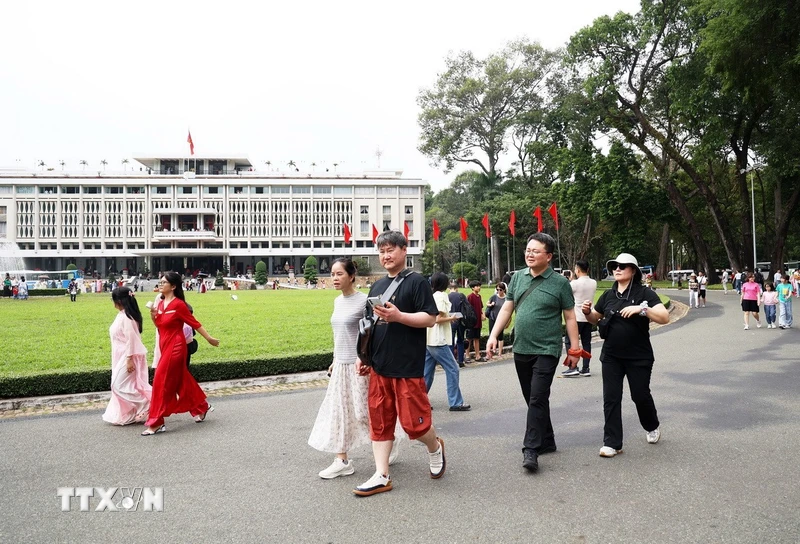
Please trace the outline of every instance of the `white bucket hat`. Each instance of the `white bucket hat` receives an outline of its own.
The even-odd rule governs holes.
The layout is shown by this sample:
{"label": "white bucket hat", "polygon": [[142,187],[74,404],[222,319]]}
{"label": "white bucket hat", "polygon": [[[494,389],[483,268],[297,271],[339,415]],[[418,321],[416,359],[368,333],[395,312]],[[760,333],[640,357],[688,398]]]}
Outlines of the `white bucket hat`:
{"label": "white bucket hat", "polygon": [[638,282],[642,282],[642,273],[639,267],[637,259],[632,254],[626,253],[620,253],[616,259],[609,260],[606,264],[606,268],[612,275],[618,264],[629,264],[635,266],[633,281]]}

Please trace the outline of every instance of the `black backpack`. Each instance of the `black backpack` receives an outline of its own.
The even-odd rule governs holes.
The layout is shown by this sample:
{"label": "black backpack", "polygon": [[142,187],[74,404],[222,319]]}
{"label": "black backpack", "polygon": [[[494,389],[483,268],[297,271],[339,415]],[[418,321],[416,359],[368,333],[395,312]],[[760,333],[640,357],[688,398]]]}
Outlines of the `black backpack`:
{"label": "black backpack", "polygon": [[473,308],[469,302],[464,294],[461,294],[462,304],[461,312],[463,317],[459,320],[462,326],[463,326],[467,329],[475,328],[478,322],[478,318]]}

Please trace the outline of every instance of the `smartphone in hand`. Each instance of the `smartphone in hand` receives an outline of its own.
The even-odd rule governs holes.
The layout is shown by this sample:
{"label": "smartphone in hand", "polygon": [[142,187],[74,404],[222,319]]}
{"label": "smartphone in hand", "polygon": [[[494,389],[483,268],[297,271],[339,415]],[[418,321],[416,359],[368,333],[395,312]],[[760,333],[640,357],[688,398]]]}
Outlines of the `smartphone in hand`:
{"label": "smartphone in hand", "polygon": [[373,307],[381,305],[381,297],[368,297],[367,299],[367,303],[372,309]]}

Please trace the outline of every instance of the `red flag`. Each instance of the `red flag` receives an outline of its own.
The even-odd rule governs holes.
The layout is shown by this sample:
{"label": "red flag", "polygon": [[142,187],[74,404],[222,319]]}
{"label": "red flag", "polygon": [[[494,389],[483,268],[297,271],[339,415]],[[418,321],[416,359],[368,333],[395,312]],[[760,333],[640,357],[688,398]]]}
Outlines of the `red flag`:
{"label": "red flag", "polygon": [[377,229],[373,223],[372,225],[372,238],[373,244],[376,243],[376,240],[379,234]]}
{"label": "red flag", "polygon": [[538,205],[533,213],[533,216],[537,218],[538,222],[538,227],[537,232],[541,232],[542,230],[542,222],[541,209]]}
{"label": "red flag", "polygon": [[351,239],[351,232],[348,224],[344,223],[343,229],[344,233],[344,240],[345,244],[349,244]]}
{"label": "red flag", "polygon": [[188,144],[189,142],[190,150],[190,154],[193,155],[194,155],[194,146],[190,131],[189,130],[187,141]]}
{"label": "red flag", "polygon": [[549,208],[548,210],[550,214],[553,218],[555,225],[557,231],[559,228],[558,214],[557,209],[556,202],[553,202]]}
{"label": "red flag", "polygon": [[461,241],[466,241],[468,239],[467,230],[468,224],[462,216],[460,219],[461,237]]}
{"label": "red flag", "polygon": [[509,226],[510,233],[513,238],[515,235],[515,225],[516,219],[515,212],[512,208],[510,215]]}
{"label": "red flag", "polygon": [[487,239],[491,237],[491,233],[490,229],[489,218],[488,213],[485,213],[482,220],[482,224],[485,230],[486,235]]}
{"label": "red flag", "polygon": [[433,220],[433,238],[435,241],[439,241],[440,235],[440,230],[438,222],[434,218]]}
{"label": "red flag", "polygon": [[408,223],[404,221],[404,235],[406,239],[407,241],[409,237],[409,228]]}

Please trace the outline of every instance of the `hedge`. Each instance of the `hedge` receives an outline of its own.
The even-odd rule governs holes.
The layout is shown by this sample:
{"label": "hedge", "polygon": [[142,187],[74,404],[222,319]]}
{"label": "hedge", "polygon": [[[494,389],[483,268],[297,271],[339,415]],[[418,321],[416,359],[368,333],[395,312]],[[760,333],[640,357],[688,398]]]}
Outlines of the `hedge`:
{"label": "hedge", "polygon": [[67,294],[67,289],[63,288],[48,288],[46,289],[29,289],[28,293],[30,297],[39,296],[63,296]]}
{"label": "hedge", "polygon": [[[326,370],[331,363],[333,356],[331,352],[296,355],[289,359],[278,357],[244,361],[195,363],[190,366],[191,372],[199,382],[230,380],[293,373]],[[110,390],[111,373],[110,369],[98,370],[73,371],[10,377],[0,377],[0,398],[9,398],[84,393]],[[150,369],[150,380],[152,384],[154,370]]]}

